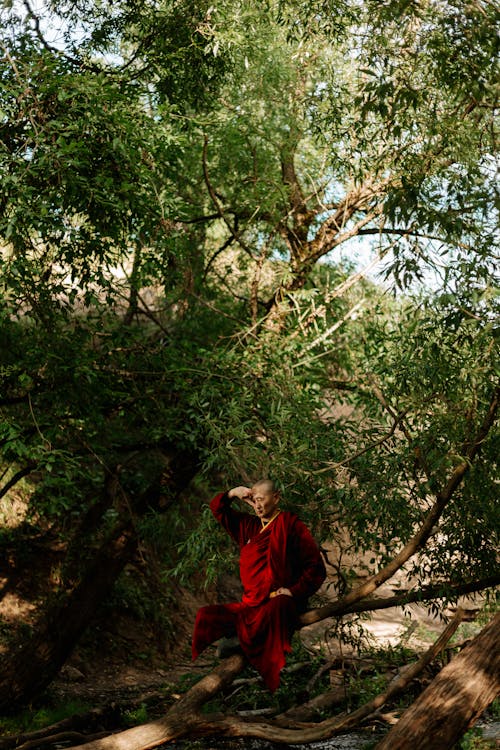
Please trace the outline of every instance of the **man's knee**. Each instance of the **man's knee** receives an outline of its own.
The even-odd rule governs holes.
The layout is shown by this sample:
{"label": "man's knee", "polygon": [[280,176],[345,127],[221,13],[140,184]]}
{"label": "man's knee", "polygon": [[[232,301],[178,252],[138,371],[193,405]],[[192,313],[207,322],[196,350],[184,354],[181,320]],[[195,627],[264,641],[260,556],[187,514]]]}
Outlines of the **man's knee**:
{"label": "man's knee", "polygon": [[231,631],[231,636],[228,630],[228,636],[221,638],[218,643],[217,647],[216,656],[222,659],[237,653],[241,652],[241,647],[239,639],[235,633],[235,631]]}

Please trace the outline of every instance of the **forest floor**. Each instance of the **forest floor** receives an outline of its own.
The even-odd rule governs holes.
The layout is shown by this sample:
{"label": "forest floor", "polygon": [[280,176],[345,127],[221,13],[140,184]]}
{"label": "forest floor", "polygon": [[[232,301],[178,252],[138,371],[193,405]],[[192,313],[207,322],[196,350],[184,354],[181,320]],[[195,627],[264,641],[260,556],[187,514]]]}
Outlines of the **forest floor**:
{"label": "forest floor", "polygon": [[[206,597],[183,590],[179,592],[180,611],[171,614],[170,632],[159,632],[159,624],[129,610],[108,606],[101,612],[57,677],[39,700],[27,709],[21,721],[31,728],[58,720],[58,708],[62,710],[61,717],[93,709],[110,711],[119,708],[120,719],[125,715],[131,726],[161,715],[196,678],[204,675],[217,663],[215,649],[211,648],[195,662],[191,661],[190,644],[193,623],[198,607],[206,603]],[[362,623],[366,651],[402,646],[417,653],[426,650],[445,626],[442,617],[433,617],[424,607],[415,604],[405,608],[381,610]],[[40,598],[39,581],[47,580],[46,571],[29,571],[29,559],[16,567],[16,560],[0,559],[0,661],[7,648],[9,633],[31,627],[35,619]],[[321,654],[327,658],[340,647],[337,639],[329,639],[331,623],[324,621],[302,629],[295,638],[309,655]],[[364,747],[366,742],[353,733],[343,742],[339,737],[327,744],[317,743],[308,747],[327,750]],[[457,640],[471,638],[482,627],[473,621],[461,624]],[[230,579],[223,584],[222,600],[238,599],[237,581]],[[243,745],[219,742],[214,748],[258,747],[265,750],[267,744],[247,742]],[[320,591],[322,603],[333,597],[327,585]],[[465,606],[471,609],[481,606],[481,600],[466,599]],[[392,580],[379,595],[390,595],[397,580]],[[500,730],[492,743],[481,747],[500,747]],[[7,725],[2,726],[0,716],[0,734],[12,734]],[[348,644],[342,644],[342,653],[347,654],[353,650]],[[211,748],[210,744],[196,744],[192,747]],[[220,590],[210,594],[212,600],[221,594]],[[179,743],[175,747],[182,748],[190,746]],[[48,553],[46,565],[52,564]]]}
{"label": "forest floor", "polygon": [[[173,632],[160,647],[156,627],[132,615],[117,611],[101,615],[79,645],[50,687],[49,692],[62,700],[79,700],[91,702],[96,706],[122,699],[145,696],[163,689],[178,687],[186,677],[207,672],[214,664],[216,649],[212,647],[194,663],[191,658],[190,647],[192,629],[197,609],[208,601],[183,590],[181,612],[174,617]],[[365,647],[375,649],[403,644],[410,649],[420,652],[426,649],[444,628],[443,618],[432,616],[423,606],[412,604],[404,611],[398,608],[374,612],[363,624]],[[312,652],[323,651],[328,640],[329,623],[324,621],[302,629],[299,636],[301,643]],[[18,595],[7,596],[0,603],[0,620],[23,617],[23,613],[32,614]],[[467,637],[481,629],[472,622],[461,625],[462,637]],[[344,643],[343,650],[347,655],[353,650]],[[392,591],[388,588],[380,594],[389,595]],[[467,599],[467,606],[474,607],[474,603]],[[323,602],[330,597],[324,595]]]}

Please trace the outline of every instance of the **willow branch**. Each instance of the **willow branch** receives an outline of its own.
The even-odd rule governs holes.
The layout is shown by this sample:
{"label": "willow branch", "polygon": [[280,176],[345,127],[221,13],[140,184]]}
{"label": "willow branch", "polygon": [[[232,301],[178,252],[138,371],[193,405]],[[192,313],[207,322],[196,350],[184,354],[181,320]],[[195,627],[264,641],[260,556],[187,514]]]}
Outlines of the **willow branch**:
{"label": "willow branch", "polygon": [[500,387],[497,387],[493,394],[486,414],[474,440],[470,442],[467,454],[451,473],[443,489],[436,494],[436,500],[417,532],[413,536],[393,558],[387,565],[344,597],[324,607],[304,613],[300,619],[301,625],[310,624],[330,616],[334,616],[348,612],[349,608],[368,596],[383,583],[388,580],[414,555],[425,545],[446,507],[468,471],[472,461],[479,451],[495,421],[500,395]]}
{"label": "willow branch", "polygon": [[349,608],[344,614],[348,614],[375,611],[388,608],[405,606],[410,603],[432,601],[440,598],[449,592],[454,596],[462,596],[492,588],[500,585],[500,573],[477,581],[463,582],[462,583],[450,581],[428,586],[410,591],[404,591],[399,594],[389,597],[377,599],[365,599]]}
{"label": "willow branch", "polygon": [[217,211],[220,218],[222,219],[232,236],[249,256],[253,259],[253,252],[244,241],[241,237],[241,235],[231,223],[221,205],[214,188],[211,182],[208,170],[207,158],[208,144],[208,139],[205,134],[202,155],[202,162],[204,179],[211,199]]}

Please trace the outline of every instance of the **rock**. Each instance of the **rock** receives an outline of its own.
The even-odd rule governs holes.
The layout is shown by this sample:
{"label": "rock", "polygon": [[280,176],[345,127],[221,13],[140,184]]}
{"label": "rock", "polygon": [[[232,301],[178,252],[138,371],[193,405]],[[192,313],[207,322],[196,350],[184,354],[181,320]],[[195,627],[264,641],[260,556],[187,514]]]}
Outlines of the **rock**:
{"label": "rock", "polygon": [[80,670],[75,667],[69,665],[65,665],[61,671],[61,677],[62,677],[69,682],[80,682],[84,680],[85,676]]}

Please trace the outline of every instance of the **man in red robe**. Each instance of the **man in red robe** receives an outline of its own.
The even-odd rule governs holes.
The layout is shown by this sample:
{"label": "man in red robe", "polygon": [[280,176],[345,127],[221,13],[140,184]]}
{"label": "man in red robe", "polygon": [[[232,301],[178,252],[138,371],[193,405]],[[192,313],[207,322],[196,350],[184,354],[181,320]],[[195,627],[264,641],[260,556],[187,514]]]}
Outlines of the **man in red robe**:
{"label": "man in red robe", "polygon": [[[205,606],[198,611],[193,634],[192,652],[194,660],[208,645],[221,638],[237,634],[243,652],[250,664],[256,668],[271,692],[278,688],[281,670],[285,664],[285,654],[291,651],[291,637],[298,624],[298,615],[307,608],[307,599],[322,585],[326,573],[319,549],[307,527],[293,512],[279,510],[280,495],[271,480],[264,479],[257,482],[252,488],[240,486],[215,496],[210,505],[215,517],[240,547],[240,575],[243,588],[242,602]],[[253,515],[232,509],[231,503],[236,498],[245,502],[254,510]]]}

